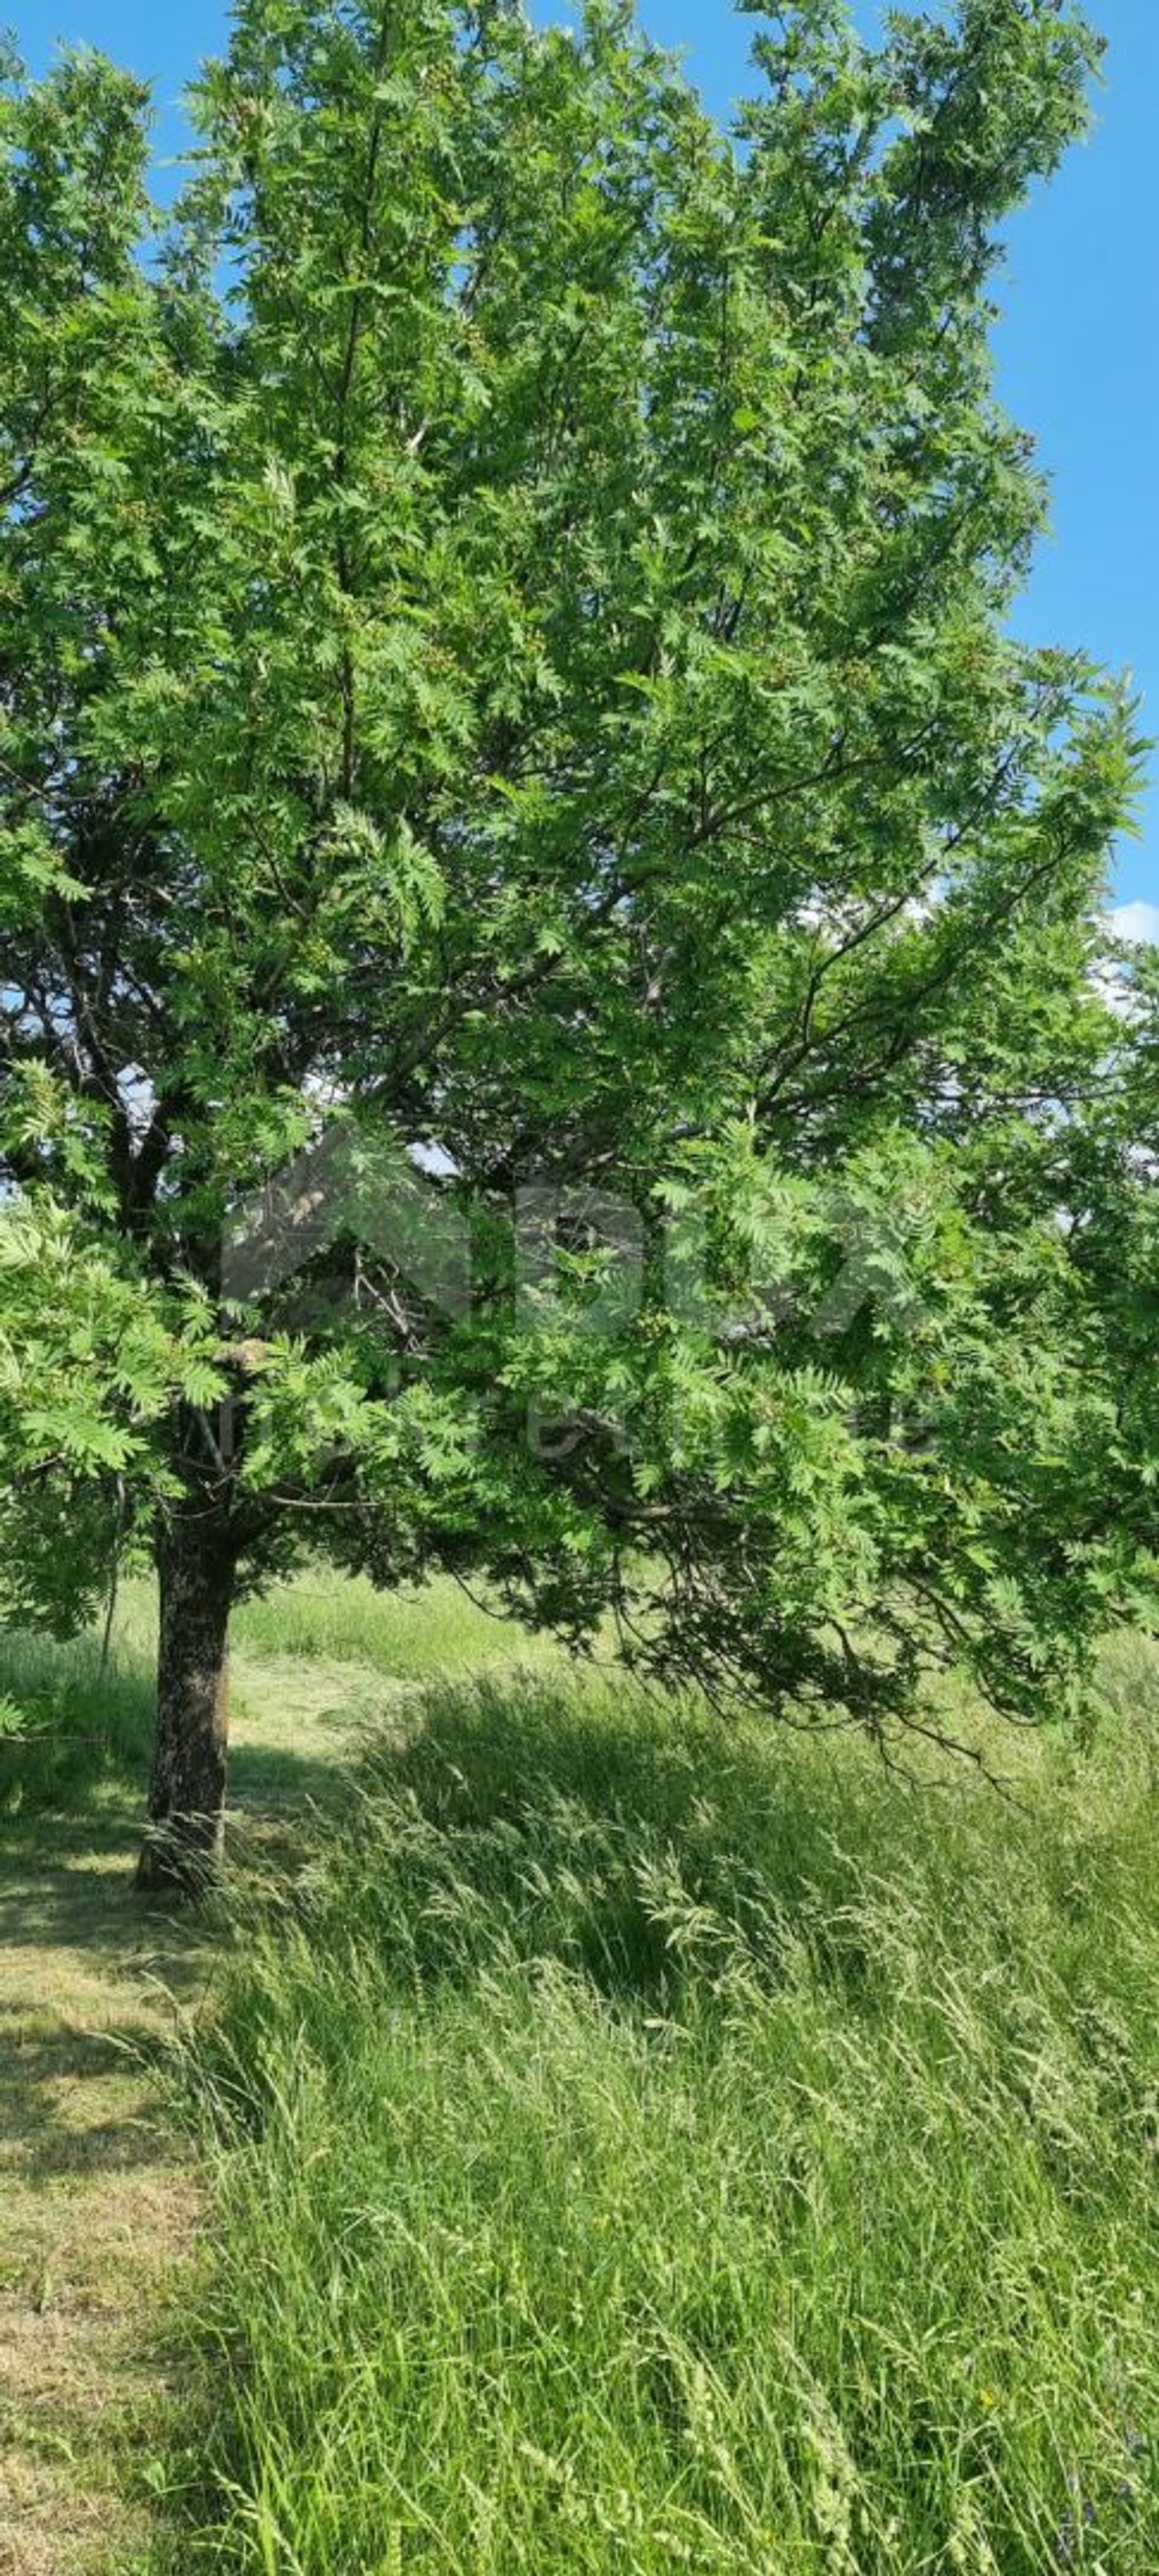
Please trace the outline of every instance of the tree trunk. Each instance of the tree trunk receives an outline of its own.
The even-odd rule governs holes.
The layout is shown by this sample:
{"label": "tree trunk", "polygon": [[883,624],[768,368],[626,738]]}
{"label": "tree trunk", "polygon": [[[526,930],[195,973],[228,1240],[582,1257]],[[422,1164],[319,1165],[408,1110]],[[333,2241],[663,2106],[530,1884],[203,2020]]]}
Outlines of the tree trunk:
{"label": "tree trunk", "polygon": [[235,1583],[235,1554],[227,1515],[213,1511],[176,1516],[162,1533],[157,1550],[160,1597],[157,1731],[147,1834],[139,1865],[138,1884],[142,1889],[193,1895],[203,1892],[218,1864],[223,1849],[228,1752],[228,1630]]}

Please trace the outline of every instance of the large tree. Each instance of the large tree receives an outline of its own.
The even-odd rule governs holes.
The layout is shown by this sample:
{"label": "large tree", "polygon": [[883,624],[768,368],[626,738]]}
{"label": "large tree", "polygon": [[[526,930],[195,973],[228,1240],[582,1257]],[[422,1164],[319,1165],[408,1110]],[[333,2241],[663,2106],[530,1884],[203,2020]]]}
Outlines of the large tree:
{"label": "large tree", "polygon": [[[1079,654],[1014,643],[1006,622],[1046,506],[1027,441],[994,404],[988,337],[1002,220],[1082,129],[1099,46],[1070,0],[961,0],[953,21],[893,13],[872,50],[836,0],[797,0],[754,30],[754,99],[726,137],[619,0],[591,0],[575,40],[493,0],[239,0],[228,54],[193,89],[198,151],[173,220],[148,203],[148,100],[93,55],[4,87],[0,246],[10,308],[0,394],[0,1000],[7,1051],[0,1103],[0,1405],[8,1614],[72,1622],[90,1612],[118,1551],[150,1550],[161,1577],[159,1728],[146,1877],[195,1877],[221,1838],[227,1621],[237,1590],[321,1543],[387,1582],[437,1559],[486,1572],[522,1607],[583,1637],[611,1612],[636,1657],[787,1713],[922,1725],[929,1671],[955,1660],[1017,1717],[1075,1696],[1097,1625],[1147,1577],[1146,1456],[1122,1421],[1104,1262],[1077,1258],[1067,1208],[1077,1136],[1124,1040],[1097,979],[1106,860],[1139,767],[1130,704]],[[440,1294],[437,1201],[471,1228],[471,1294]],[[1144,1188],[1122,1131],[1102,1131],[1099,1190]],[[425,1146],[426,1220],[395,1159]]]}

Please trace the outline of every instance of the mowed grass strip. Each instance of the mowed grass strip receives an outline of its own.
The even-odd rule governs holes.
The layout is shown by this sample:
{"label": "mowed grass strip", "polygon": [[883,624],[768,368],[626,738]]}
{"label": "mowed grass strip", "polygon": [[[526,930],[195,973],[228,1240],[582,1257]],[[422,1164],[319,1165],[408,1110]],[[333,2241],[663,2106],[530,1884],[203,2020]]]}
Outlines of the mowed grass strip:
{"label": "mowed grass strip", "polygon": [[[204,2196],[187,2137],[165,2118],[155,2071],[177,2012],[195,2010],[221,1922],[142,1906],[131,1883],[153,1740],[156,1606],[155,1587],[139,1578],[122,1585],[109,1655],[98,1631],[65,1644],[14,1632],[0,1637],[0,2576],[130,2576],[130,2570],[185,2567],[184,2534],[169,2539],[157,2510],[184,2440],[182,2371],[171,2368],[190,2273],[201,2238]],[[298,1820],[340,1794],[341,1760],[354,1729],[399,1727],[394,1706],[435,1663],[513,1649],[513,1640],[446,1583],[404,1603],[310,1574],[242,1613],[234,1695],[234,1865],[247,1880],[271,1880],[296,1865]]]}
{"label": "mowed grass strip", "polygon": [[1017,1806],[957,1772],[911,1790],[853,1745],[809,1742],[553,1676],[435,1687],[402,1737],[368,1755],[340,1820],[323,1825],[282,1901],[241,1910],[220,2007],[184,2062],[182,2095],[208,2161],[217,2249],[195,2329],[212,2402],[191,2463],[182,2563],[291,2576],[691,2569],[711,2576],[884,2576],[884,2570],[1034,2576],[1061,2565],[1149,2576],[1159,2564],[1159,2201],[1153,1660],[1140,1648],[1118,1662],[1119,1716],[1089,1756],[1048,1740],[1020,1750]]}

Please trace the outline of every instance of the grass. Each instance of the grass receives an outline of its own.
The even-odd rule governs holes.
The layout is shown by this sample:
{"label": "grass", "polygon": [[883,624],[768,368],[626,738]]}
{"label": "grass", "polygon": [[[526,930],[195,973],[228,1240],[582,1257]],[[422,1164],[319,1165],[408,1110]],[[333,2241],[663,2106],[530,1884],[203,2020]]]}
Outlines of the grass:
{"label": "grass", "polygon": [[[337,1705],[341,1720],[382,1681],[404,1685],[496,1667],[542,1667],[552,1656],[542,1640],[492,1615],[447,1578],[407,1593],[378,1594],[368,1582],[310,1571],[240,1605],[233,1624],[234,1698],[240,1708],[268,1718],[286,1692],[299,1711],[311,1695],[303,1666],[315,1675],[321,1701]],[[88,1634],[66,1645],[23,1634],[0,1636],[0,1818],[66,1809],[75,1814],[127,1782],[139,1787],[147,1779],[153,1734],[156,1601],[153,1584],[139,1579],[123,1587],[113,1655],[106,1666],[98,1637]],[[267,1767],[281,1763],[287,1792],[295,1788],[293,1747],[275,1721],[276,1748]]]}
{"label": "grass", "polygon": [[384,1595],[363,1578],[339,1580],[328,1570],[320,1567],[243,1604],[236,1616],[233,1639],[243,1659],[292,1657],[341,1665],[364,1665],[385,1679],[412,1681],[459,1675],[491,1665],[542,1665],[552,1652],[543,1641],[477,1603],[449,1578],[439,1578],[420,1588]]}
{"label": "grass", "polygon": [[173,2397],[166,2294],[175,2259],[189,2251],[201,2197],[191,2157],[165,2118],[151,2069],[172,2031],[174,1995],[195,1993],[200,1967],[190,1931],[141,1914],[126,1867],[138,1813],[112,1791],[70,1819],[17,1817],[0,1821],[0,2563],[5,2576],[62,2576],[108,2570],[126,2576],[148,2545],[150,2519],[140,2466],[168,2441],[167,2402]]}
{"label": "grass", "polygon": [[885,2576],[885,2570],[1028,2576],[1067,2566],[1150,2576],[1159,2562],[1159,2238],[1152,1660],[1118,1663],[1119,1718],[1089,1758],[1045,1742],[1023,1754],[1017,1808],[957,1776],[914,1793],[858,1753],[718,1723],[554,1674],[435,1686],[394,1744],[369,1750],[340,1819],[320,1828],[278,1901],[240,1908],[220,2008],[185,2057],[182,2097],[209,2174],[217,2247],[196,2323],[212,2404],[187,2466],[182,2564],[283,2576],[453,2576],[623,2569],[631,2576]]}
{"label": "grass", "polygon": [[[0,2576],[130,2576],[130,2569],[185,2565],[157,2533],[156,2505],[180,2431],[185,2380],[172,2329],[204,2218],[204,2191],[187,2141],[165,2113],[155,2074],[178,2015],[195,2007],[211,1962],[216,1926],[141,1907],[131,1886],[152,1735],[155,1599],[148,1585],[126,1588],[108,1670],[93,1638],[62,1647],[20,1636],[0,1638],[0,1701],[21,1725],[0,1740]],[[292,1818],[325,1805],[353,1730],[391,1702],[390,1681],[370,1665],[260,1656],[243,1646],[236,1660],[234,1783],[240,1846],[250,1870],[292,1850]],[[438,1604],[424,1603],[415,1624],[437,1627]]]}
{"label": "grass", "polygon": [[[851,1743],[813,1744],[650,1702],[494,1624],[446,1584],[404,1603],[313,1575],[243,1609],[235,1652],[237,1877],[212,1925],[142,1917],[128,1888],[151,1704],[152,1594],[130,1586],[105,1677],[94,1649],[0,1644],[0,1697],[55,1724],[6,1747],[0,1844],[0,2568],[5,2576],[186,2576],[203,2566],[239,2576],[550,2576],[553,2570],[708,2576],[1046,2576],[1054,2567],[1150,2576],[1159,2562],[1159,2060],[1155,2024],[1159,1672],[1152,1649],[1123,1640],[1107,1668],[1113,1717],[1090,1753],[1048,1737],[1018,1746],[1014,1805],[957,1771],[908,1790]],[[177,2001],[184,2020],[163,2094],[152,2071]]]}
{"label": "grass", "polygon": [[98,1646],[86,1639],[67,1649],[9,1636],[0,1645],[0,1695],[26,1731],[0,1741],[0,2571],[11,2576],[128,2576],[150,2551],[152,2519],[142,2466],[167,2444],[172,2384],[167,2290],[175,2264],[192,2245],[202,2196],[189,2150],[163,2115],[152,2067],[170,2037],[176,2004],[204,1982],[204,1942],[197,1930],[142,1911],[130,1881],[152,1725],[152,1689],[142,1653],[122,1643],[103,1674]]}
{"label": "grass", "polygon": [[88,1636],[64,1647],[34,1636],[0,1636],[0,1819],[15,1817],[23,1810],[75,1809],[106,1784],[133,1777],[147,1779],[154,1715],[152,1663],[130,1646],[103,1670],[100,1643]]}

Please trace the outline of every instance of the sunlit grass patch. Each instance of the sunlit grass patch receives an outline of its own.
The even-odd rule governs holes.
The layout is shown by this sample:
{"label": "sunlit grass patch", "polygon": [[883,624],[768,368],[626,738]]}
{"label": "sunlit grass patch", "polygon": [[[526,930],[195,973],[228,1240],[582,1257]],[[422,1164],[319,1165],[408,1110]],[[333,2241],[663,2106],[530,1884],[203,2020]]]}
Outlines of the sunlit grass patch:
{"label": "sunlit grass patch", "polygon": [[99,1641],[86,1635],[65,1647],[35,1636],[0,1635],[0,1815],[76,1799],[104,1780],[131,1775],[146,1778],[153,1731],[154,1689],[151,1664],[131,1646],[121,1649],[104,1665]]}
{"label": "sunlit grass patch", "polygon": [[544,1661],[544,1642],[481,1604],[447,1576],[418,1588],[397,1592],[378,1591],[365,1578],[345,1578],[320,1565],[243,1603],[234,1617],[234,1642],[246,1653],[368,1664],[385,1677],[407,1680],[460,1673],[490,1662]]}

